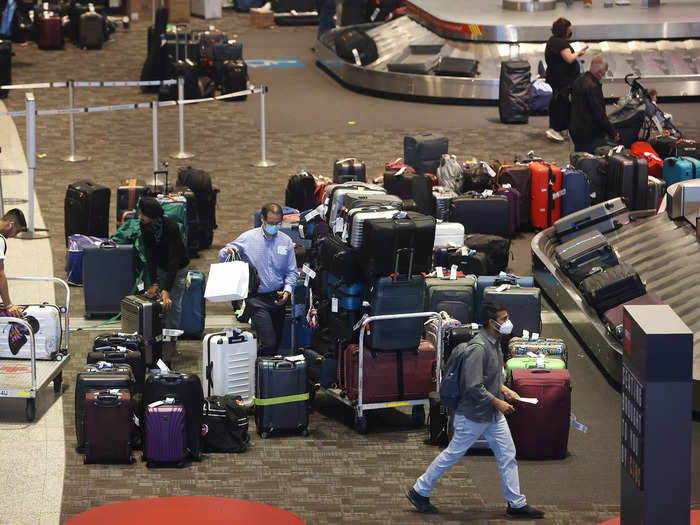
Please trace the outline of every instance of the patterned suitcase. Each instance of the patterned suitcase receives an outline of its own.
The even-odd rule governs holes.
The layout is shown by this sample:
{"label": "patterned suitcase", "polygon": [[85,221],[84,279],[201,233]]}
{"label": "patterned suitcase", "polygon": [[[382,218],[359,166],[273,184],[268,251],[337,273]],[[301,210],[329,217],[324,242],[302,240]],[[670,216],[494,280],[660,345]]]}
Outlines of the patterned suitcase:
{"label": "patterned suitcase", "polygon": [[539,338],[535,340],[518,337],[513,337],[508,344],[508,355],[505,359],[513,357],[522,357],[526,356],[530,353],[552,357],[556,357],[562,359],[568,368],[568,349],[566,344],[562,339],[550,338]]}

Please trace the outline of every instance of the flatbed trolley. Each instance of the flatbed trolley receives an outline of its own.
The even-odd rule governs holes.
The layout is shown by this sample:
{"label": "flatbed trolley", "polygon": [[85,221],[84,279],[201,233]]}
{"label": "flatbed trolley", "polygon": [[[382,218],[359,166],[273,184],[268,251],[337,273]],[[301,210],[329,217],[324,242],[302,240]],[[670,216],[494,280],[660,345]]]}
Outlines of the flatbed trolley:
{"label": "flatbed trolley", "polygon": [[364,415],[364,411],[407,406],[412,406],[412,418],[415,425],[422,426],[425,421],[425,405],[429,404],[429,398],[410,400],[404,400],[370,403],[363,403],[363,367],[364,337],[367,325],[371,322],[376,321],[415,318],[427,318],[436,319],[438,324],[438,335],[436,345],[436,388],[441,381],[442,325],[442,318],[438,312],[419,312],[411,313],[369,316],[363,319],[360,327],[359,338],[358,389],[358,397],[356,401],[352,401],[342,394],[342,390],[338,388],[330,388],[318,387],[332,397],[351,407],[355,411],[354,426],[357,432],[363,434],[367,432],[367,421]]}
{"label": "flatbed trolley", "polygon": [[36,414],[36,399],[38,391],[52,381],[55,393],[61,392],[63,369],[70,358],[69,349],[69,322],[70,290],[66,282],[58,278],[52,277],[8,277],[8,280],[29,281],[46,281],[60,283],[66,290],[65,306],[60,307],[60,311],[64,316],[63,341],[64,345],[56,355],[55,360],[37,360],[34,335],[28,322],[24,319],[9,317],[0,317],[0,324],[18,323],[28,329],[31,355],[30,360],[22,359],[0,359],[0,398],[26,398],[26,416],[28,421],[34,422]]}

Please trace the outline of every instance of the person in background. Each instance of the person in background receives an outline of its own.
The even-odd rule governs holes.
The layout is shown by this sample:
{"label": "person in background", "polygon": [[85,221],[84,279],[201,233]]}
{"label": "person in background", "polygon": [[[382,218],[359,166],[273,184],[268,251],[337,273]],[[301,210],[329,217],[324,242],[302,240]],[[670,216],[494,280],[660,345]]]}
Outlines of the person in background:
{"label": "person in background", "polygon": [[316,0],[319,19],[317,38],[320,39],[322,35],[336,27],[335,21],[336,9],[336,4],[335,0]]}
{"label": "person in background", "polygon": [[515,448],[507,421],[504,416],[515,411],[514,405],[520,398],[518,394],[504,385],[503,356],[500,343],[501,336],[508,336],[513,328],[506,308],[500,303],[488,302],[483,305],[483,314],[486,324],[470,342],[457,347],[454,352],[463,352],[460,374],[461,398],[454,415],[454,433],[447,448],[442,451],[406,493],[407,498],[420,513],[438,513],[437,507],[430,503],[429,496],[435,484],[446,470],[460,461],[466,452],[480,436],[484,435],[497,460],[504,496],[508,503],[506,515],[510,517],[534,519],[544,518],[544,512],[528,505],[525,496],[521,494]]}
{"label": "person in background", "polygon": [[283,216],[281,205],[269,203],[263,206],[261,212],[262,227],[248,230],[220,250],[218,260],[224,262],[236,252],[247,262],[256,268],[260,281],[257,296],[246,298],[246,307],[250,312],[260,343],[259,355],[271,356],[276,354],[282,340],[284,325],[284,308],[294,290],[298,277],[296,260],[293,243],[289,236],[279,231]]}
{"label": "person in background", "polygon": [[656,90],[652,88],[653,89],[648,89],[648,93],[651,99],[654,104],[657,104],[658,94]]}
{"label": "person in background", "polygon": [[620,141],[620,135],[616,132],[607,116],[605,108],[605,101],[600,81],[605,75],[608,69],[608,63],[603,57],[597,56],[591,62],[589,71],[579,76],[572,86],[572,103],[569,129],[574,146],[574,151],[593,153],[596,147],[608,144],[609,138],[614,138],[615,142]]}
{"label": "person in background", "polygon": [[546,81],[552,88],[552,97],[549,107],[549,128],[546,132],[546,137],[555,142],[562,142],[566,139],[561,133],[568,129],[571,108],[570,103],[571,86],[580,73],[580,69],[578,60],[585,52],[585,48],[575,51],[569,42],[573,34],[573,28],[571,22],[564,18],[558,18],[553,24],[551,29],[552,35],[547,42],[545,50],[546,74]]}
{"label": "person in background", "polygon": [[26,231],[27,226],[24,214],[21,210],[15,208],[8,211],[0,220],[0,297],[2,300],[3,306],[9,316],[21,318],[24,316],[22,307],[12,303],[9,292],[9,288],[7,278],[5,272],[5,264],[7,249],[7,239],[15,237],[20,232]]}

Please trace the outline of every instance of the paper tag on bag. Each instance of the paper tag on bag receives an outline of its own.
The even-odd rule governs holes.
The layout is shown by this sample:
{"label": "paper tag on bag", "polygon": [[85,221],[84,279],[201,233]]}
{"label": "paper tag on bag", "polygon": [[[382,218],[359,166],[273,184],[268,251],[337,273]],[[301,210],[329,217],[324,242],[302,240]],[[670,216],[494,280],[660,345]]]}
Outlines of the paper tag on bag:
{"label": "paper tag on bag", "polygon": [[332,305],[331,309],[333,313],[337,313],[339,310],[339,302],[337,297],[333,297],[332,300]]}
{"label": "paper tag on bag", "polygon": [[452,265],[450,271],[450,275],[449,279],[452,280],[456,280],[457,278],[457,269],[458,269],[457,265]]}

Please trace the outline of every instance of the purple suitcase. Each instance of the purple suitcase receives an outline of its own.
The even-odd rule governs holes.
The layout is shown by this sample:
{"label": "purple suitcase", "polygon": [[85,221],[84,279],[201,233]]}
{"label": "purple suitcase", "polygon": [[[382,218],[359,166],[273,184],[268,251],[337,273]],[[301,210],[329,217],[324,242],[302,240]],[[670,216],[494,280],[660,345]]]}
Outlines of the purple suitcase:
{"label": "purple suitcase", "polygon": [[133,418],[130,392],[124,388],[119,390],[90,391],[85,395],[84,410],[85,453],[84,463],[133,463],[131,442]]}
{"label": "purple suitcase", "polygon": [[604,321],[609,332],[617,339],[622,341],[623,337],[623,330],[622,326],[623,320],[623,307],[626,305],[659,305],[663,303],[659,297],[651,291],[641,296],[626,302],[611,309],[606,311],[603,315]]}
{"label": "purple suitcase", "polygon": [[145,427],[145,438],[143,459],[147,461],[147,466],[151,468],[154,464],[165,463],[177,464],[177,466],[184,466],[184,461],[187,453],[186,446],[187,439],[186,434],[186,415],[184,406],[180,404],[164,404],[157,406],[147,406],[144,411]]}
{"label": "purple suitcase", "polygon": [[510,233],[513,234],[519,229],[521,216],[520,211],[520,192],[509,184],[504,186],[499,186],[494,192],[495,195],[505,195],[508,200],[510,212]]}

